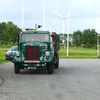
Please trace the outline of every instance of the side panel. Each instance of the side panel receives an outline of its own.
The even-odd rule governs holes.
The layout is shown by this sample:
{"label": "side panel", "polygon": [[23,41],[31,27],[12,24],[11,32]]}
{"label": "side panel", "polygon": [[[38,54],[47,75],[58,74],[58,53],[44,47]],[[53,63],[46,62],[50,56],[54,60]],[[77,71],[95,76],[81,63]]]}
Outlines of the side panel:
{"label": "side panel", "polygon": [[54,51],[56,52],[60,50],[60,36],[58,35],[54,32],[52,34],[52,40],[54,44]]}

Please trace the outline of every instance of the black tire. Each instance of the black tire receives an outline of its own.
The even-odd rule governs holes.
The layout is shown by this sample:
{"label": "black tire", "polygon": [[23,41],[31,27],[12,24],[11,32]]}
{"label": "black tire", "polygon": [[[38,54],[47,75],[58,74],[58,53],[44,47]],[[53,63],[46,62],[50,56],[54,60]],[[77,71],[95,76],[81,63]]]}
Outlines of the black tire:
{"label": "black tire", "polygon": [[54,64],[55,66],[55,68],[59,68],[59,59],[58,57],[58,61]]}
{"label": "black tire", "polygon": [[54,63],[49,63],[48,65],[47,63],[48,74],[52,74],[53,73]]}
{"label": "black tire", "polygon": [[58,60],[55,64],[55,68],[58,68],[59,67],[58,62]]}
{"label": "black tire", "polygon": [[15,73],[18,74],[20,73],[20,64],[15,63],[14,65],[15,69]]}

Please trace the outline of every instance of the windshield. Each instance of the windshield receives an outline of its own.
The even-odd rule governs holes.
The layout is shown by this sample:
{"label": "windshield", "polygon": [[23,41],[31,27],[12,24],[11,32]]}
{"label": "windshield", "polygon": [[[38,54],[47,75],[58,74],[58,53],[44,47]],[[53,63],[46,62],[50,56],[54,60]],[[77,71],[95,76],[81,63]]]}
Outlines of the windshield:
{"label": "windshield", "polygon": [[47,34],[22,34],[22,36],[21,41],[25,42],[32,41],[46,41],[44,42],[49,41],[49,35]]}

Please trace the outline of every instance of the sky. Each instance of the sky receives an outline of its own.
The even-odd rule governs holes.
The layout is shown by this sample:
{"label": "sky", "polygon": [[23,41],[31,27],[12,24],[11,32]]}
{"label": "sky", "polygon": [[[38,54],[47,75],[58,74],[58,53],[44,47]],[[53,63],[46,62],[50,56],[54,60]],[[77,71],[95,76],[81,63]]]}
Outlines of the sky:
{"label": "sky", "polygon": [[[75,11],[69,16],[69,33],[72,33],[78,30],[82,31],[86,29],[95,29],[97,33],[100,33],[100,0],[70,0],[69,12]],[[54,13],[55,11],[64,17],[68,15],[68,10],[69,0],[44,0],[45,2],[45,24],[46,30],[54,31],[58,33],[62,33],[63,25],[63,20],[61,17]],[[6,22],[11,21],[16,25],[21,28],[22,28],[22,0],[0,0],[0,23],[2,22]],[[24,0],[24,27],[30,28],[34,28],[35,26],[35,24],[42,25],[41,29],[39,30],[43,30],[44,29],[43,22],[43,0]],[[65,28],[64,32],[67,33],[68,33],[68,16],[65,20]],[[54,30],[49,28],[55,25]],[[57,27],[61,30],[59,30],[55,27]]]}

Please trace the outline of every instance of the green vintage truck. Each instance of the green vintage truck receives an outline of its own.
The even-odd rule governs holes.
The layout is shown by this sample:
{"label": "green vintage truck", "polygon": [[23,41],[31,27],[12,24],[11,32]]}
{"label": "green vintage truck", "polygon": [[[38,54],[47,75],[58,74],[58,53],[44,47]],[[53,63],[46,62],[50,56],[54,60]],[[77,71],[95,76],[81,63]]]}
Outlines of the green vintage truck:
{"label": "green vintage truck", "polygon": [[38,31],[35,29],[31,30],[33,29],[27,29],[23,31],[18,35],[18,51],[16,52],[12,61],[14,64],[14,70],[16,74],[20,73],[20,69],[34,69],[43,68],[47,69],[48,74],[52,74],[54,69],[54,68],[58,68],[59,66],[59,56],[58,52],[60,49],[60,39],[59,35],[58,35],[54,32],[50,33],[49,31]]}

